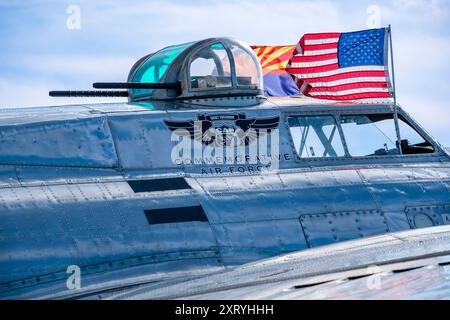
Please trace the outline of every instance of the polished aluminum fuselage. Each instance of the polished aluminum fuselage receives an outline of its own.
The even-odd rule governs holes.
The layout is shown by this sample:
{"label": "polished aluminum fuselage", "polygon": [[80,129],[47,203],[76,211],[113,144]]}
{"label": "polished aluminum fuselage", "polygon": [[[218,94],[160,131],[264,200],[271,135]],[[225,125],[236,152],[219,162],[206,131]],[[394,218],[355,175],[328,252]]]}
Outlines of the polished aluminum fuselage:
{"label": "polished aluminum fuselage", "polygon": [[[67,266],[76,265],[81,268],[85,286],[96,286],[103,274],[102,283],[128,278],[164,279],[174,275],[194,275],[329,243],[415,228],[414,215],[419,212],[430,217],[435,225],[447,224],[450,213],[450,155],[422,129],[401,108],[398,112],[411,122],[435,147],[434,154],[301,159],[297,156],[287,123],[287,116],[299,115],[391,113],[394,108],[390,104],[322,103],[292,98],[267,101],[257,106],[236,108],[217,108],[166,102],[92,105],[18,109],[3,109],[0,115],[0,297],[18,296],[40,288],[55,286],[66,291]],[[245,112],[246,117],[279,117],[279,169],[269,174],[261,173],[256,165],[238,164],[175,164],[171,158],[172,146],[171,133],[163,120],[177,121],[195,119],[199,114],[232,115]],[[182,208],[198,206],[203,209],[206,220],[151,224],[145,213],[152,210]],[[164,181],[166,187],[154,191],[134,190],[129,183],[133,181],[153,180]],[[186,181],[185,187],[171,187],[171,181]]]}

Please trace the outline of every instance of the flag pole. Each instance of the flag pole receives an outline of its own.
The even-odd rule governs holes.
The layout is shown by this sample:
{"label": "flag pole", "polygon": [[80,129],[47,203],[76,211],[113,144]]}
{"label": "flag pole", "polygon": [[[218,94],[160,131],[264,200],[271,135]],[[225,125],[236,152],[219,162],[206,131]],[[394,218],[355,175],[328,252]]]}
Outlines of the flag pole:
{"label": "flag pole", "polygon": [[393,91],[394,109],[394,121],[398,147],[400,154],[402,154],[401,139],[399,124],[398,119],[398,111],[396,98],[395,81],[394,61],[393,54],[392,37],[391,26],[389,23],[388,27],[389,41],[390,54],[390,58],[392,74],[392,87]]}

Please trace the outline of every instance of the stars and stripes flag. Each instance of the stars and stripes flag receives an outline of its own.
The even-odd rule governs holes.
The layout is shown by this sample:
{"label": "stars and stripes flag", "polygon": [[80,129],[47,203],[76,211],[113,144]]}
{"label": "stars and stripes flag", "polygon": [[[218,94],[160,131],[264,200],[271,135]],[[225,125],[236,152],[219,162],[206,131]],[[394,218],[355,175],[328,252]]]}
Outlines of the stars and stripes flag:
{"label": "stars and stripes flag", "polygon": [[345,33],[328,33],[306,34],[299,41],[286,67],[286,71],[290,73],[303,94],[315,98],[337,100],[352,100],[378,98],[392,98],[392,91],[389,78],[387,48],[388,50],[388,29],[382,28]]}

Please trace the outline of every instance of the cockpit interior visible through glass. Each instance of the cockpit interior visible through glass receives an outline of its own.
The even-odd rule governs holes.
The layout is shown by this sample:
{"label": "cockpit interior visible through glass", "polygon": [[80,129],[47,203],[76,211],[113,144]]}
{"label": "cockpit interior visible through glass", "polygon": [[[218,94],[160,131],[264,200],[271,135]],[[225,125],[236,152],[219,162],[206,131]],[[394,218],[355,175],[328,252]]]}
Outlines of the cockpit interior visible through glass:
{"label": "cockpit interior visible through glass", "polygon": [[[365,115],[349,115],[341,116],[341,125],[350,155],[353,156],[377,156],[398,155],[400,152],[397,143],[397,138],[393,114],[369,114]],[[401,137],[401,145],[403,154],[414,154],[433,153],[435,148],[427,141],[399,114],[399,125]]]}
{"label": "cockpit interior visible through glass", "polygon": [[221,43],[217,43],[203,48],[195,54],[190,65],[190,85],[191,89],[198,90],[232,87],[231,66],[229,57],[227,51]]}
{"label": "cockpit interior visible through glass", "polygon": [[[296,152],[300,158],[341,157],[347,155],[339,131],[340,124],[349,156],[356,157],[363,157],[400,155],[393,114],[384,114],[341,115],[339,124],[335,120],[334,116],[292,116],[288,118],[288,124]],[[417,130],[412,127],[400,113],[399,118],[399,126],[401,137],[401,147],[403,155],[434,153],[434,147]]]}
{"label": "cockpit interior visible through glass", "polygon": [[331,157],[339,157],[345,155],[337,124],[333,116],[300,116],[298,117],[289,117],[288,122],[295,148],[299,157],[304,158]]}

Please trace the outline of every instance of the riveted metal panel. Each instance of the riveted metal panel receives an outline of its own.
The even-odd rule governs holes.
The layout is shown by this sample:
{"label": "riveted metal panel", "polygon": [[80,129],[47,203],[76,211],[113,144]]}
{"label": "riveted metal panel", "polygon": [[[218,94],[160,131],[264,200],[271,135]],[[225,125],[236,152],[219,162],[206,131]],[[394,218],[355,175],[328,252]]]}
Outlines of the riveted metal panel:
{"label": "riveted metal panel", "polygon": [[442,179],[444,180],[444,179],[448,181],[449,179],[450,181],[450,167],[442,165],[435,169],[430,169],[432,168],[428,169],[431,170],[435,171],[438,176]]}
{"label": "riveted metal panel", "polygon": [[[171,161],[172,144],[171,137],[172,133],[164,123],[163,119],[168,118],[167,112],[160,114],[140,114],[139,116],[133,115],[118,115],[110,117],[111,130],[115,141],[122,167],[128,169],[161,168],[174,168],[178,166]],[[195,117],[195,113],[190,113],[179,116],[184,117]]]}
{"label": "riveted metal panel", "polygon": [[385,210],[384,214],[387,221],[390,232],[394,232],[404,230],[410,229],[411,228],[408,220],[405,214],[404,210],[397,210],[399,211],[386,212]]}
{"label": "riveted metal panel", "polygon": [[304,215],[300,216],[300,222],[306,238],[309,247],[314,247],[336,242],[354,239],[374,235],[382,234],[390,231],[383,213],[376,211],[351,211],[349,212],[342,212],[328,213]]}
{"label": "riveted metal panel", "polygon": [[348,170],[336,171],[329,170],[323,171],[308,172],[302,171],[298,172],[294,171],[277,173],[270,175],[258,175],[254,176],[248,175],[235,176],[211,177],[199,178],[199,180],[207,192],[213,195],[219,195],[223,193],[241,191],[252,192],[250,191],[269,190],[271,191],[280,190],[317,188],[355,186],[362,186],[362,180],[355,170],[349,168]]}
{"label": "riveted metal panel", "polygon": [[259,258],[269,257],[284,252],[289,252],[307,248],[306,242],[304,236],[297,223],[297,219],[284,219],[286,220],[262,221],[219,224],[211,225],[214,231],[221,251],[221,256],[226,264],[233,264],[247,262]]}
{"label": "riveted metal panel", "polygon": [[[134,116],[116,116],[110,118],[111,130],[115,141],[119,159],[120,159],[121,167],[128,168],[152,168],[152,154],[150,149],[148,140],[150,138],[143,125],[146,119],[141,119]],[[156,138],[153,134],[152,139]]]}
{"label": "riveted metal panel", "polygon": [[377,183],[389,181],[404,182],[419,181],[421,180],[436,179],[437,177],[436,173],[432,171],[427,171],[423,170],[400,167],[385,167],[383,168],[379,168],[361,169],[360,171],[364,176],[366,180],[370,183]]}
{"label": "riveted metal panel", "polygon": [[[131,257],[154,256],[152,263],[157,263],[171,259],[189,259],[189,252],[198,253],[217,250],[217,243],[209,224],[193,222],[171,224],[170,226],[149,226],[144,213],[146,209],[165,208],[199,204],[197,197],[193,197],[193,191],[183,194],[165,191],[134,194],[126,181],[110,182],[102,183],[60,184],[0,189],[0,209],[0,283],[60,272],[72,263],[83,267],[115,261],[120,261]],[[177,253],[178,257],[168,257],[169,253]]]}
{"label": "riveted metal panel", "polygon": [[18,166],[16,169],[18,178],[22,186],[34,186],[56,184],[65,184],[86,183],[111,181],[123,179],[121,174],[117,171],[113,169],[95,168],[63,167],[53,166],[49,167],[31,166]]}
{"label": "riveted metal panel", "polygon": [[14,125],[20,125],[33,123],[54,121],[69,120],[87,118],[92,116],[89,111],[89,107],[78,105],[65,105],[63,106],[35,107],[5,108],[0,108],[0,126],[7,125],[5,126]]}
{"label": "riveted metal panel", "polygon": [[433,203],[445,202],[450,197],[450,193],[445,185],[445,181],[440,179],[440,175],[442,167],[423,164],[421,166],[417,165],[409,167],[409,165],[398,167],[387,166],[380,168],[364,168],[358,169],[370,190],[375,200],[379,206],[380,210],[387,212],[392,212],[402,210],[407,206],[422,205]]}
{"label": "riveted metal panel", "polygon": [[[324,247],[310,249],[276,257],[238,267],[228,271],[189,280],[182,283],[169,283],[156,288],[148,286],[148,291],[141,287],[137,290],[133,288],[126,293],[121,292],[117,296],[132,299],[168,299],[181,298],[224,299],[228,297],[238,299],[268,299],[280,297],[276,292],[282,292],[287,300],[298,292],[303,292],[303,285],[312,285],[323,282],[328,282],[332,286],[339,286],[334,293],[338,293],[340,298],[344,298],[347,292],[359,294],[376,291],[371,298],[375,298],[382,292],[386,293],[385,298],[394,298],[403,291],[398,292],[394,290],[398,285],[398,278],[384,286],[384,279],[380,290],[373,290],[367,287],[367,279],[360,279],[359,285],[348,290],[344,289],[350,281],[344,281],[348,278],[387,271],[405,271],[411,267],[424,266],[441,262],[448,263],[448,254],[450,247],[450,235],[448,226],[419,230],[412,230],[345,242]],[[423,290],[430,284],[437,289],[443,289],[439,286],[447,281],[441,281],[423,282],[415,283],[414,276],[406,279],[408,284],[413,284],[412,288]],[[312,294],[318,287],[306,288],[306,292]],[[430,256],[441,256],[432,261],[428,261]],[[264,286],[272,287],[265,294]],[[246,289],[254,292],[251,294],[245,294]],[[367,268],[375,265],[381,268]],[[448,291],[445,286],[444,291],[448,295]],[[389,265],[396,265],[389,269]],[[339,275],[333,277],[334,272]],[[382,273],[375,276],[384,276]],[[308,297],[306,293],[302,298]]]}
{"label": "riveted metal panel", "polygon": [[422,184],[414,183],[380,183],[370,185],[371,192],[382,210],[385,211],[395,211],[410,205],[424,205],[428,203],[434,203],[436,197],[442,197],[444,191],[442,185],[434,183],[435,184],[430,184],[425,188]]}
{"label": "riveted metal panel", "polygon": [[444,213],[442,214],[441,214],[444,224],[450,224],[450,213]]}
{"label": "riveted metal panel", "polygon": [[17,177],[16,168],[11,166],[3,166],[5,167],[0,167],[0,188],[6,188],[20,185],[20,183]]}
{"label": "riveted metal panel", "polygon": [[447,224],[450,224],[450,204],[444,205],[414,206],[405,208],[405,212],[407,217],[411,228],[418,228],[435,226]]}
{"label": "riveted metal panel", "polygon": [[[211,223],[221,223],[245,221],[253,221],[287,219],[295,219],[300,214],[307,214],[319,212],[332,212],[345,210],[350,207],[357,210],[377,209],[370,192],[369,188],[364,185],[359,177],[355,172],[349,170],[347,178],[333,176],[333,174],[328,174],[322,179],[314,180],[315,176],[304,172],[294,172],[275,175],[254,177],[250,176],[230,177],[214,177],[197,178],[196,180],[203,188],[207,196],[203,206],[208,210]],[[341,183],[337,183],[338,178]]]}
{"label": "riveted metal panel", "polygon": [[109,167],[117,165],[116,154],[105,116],[70,120],[46,122],[4,126],[0,127],[0,163],[5,164],[46,165]]}

